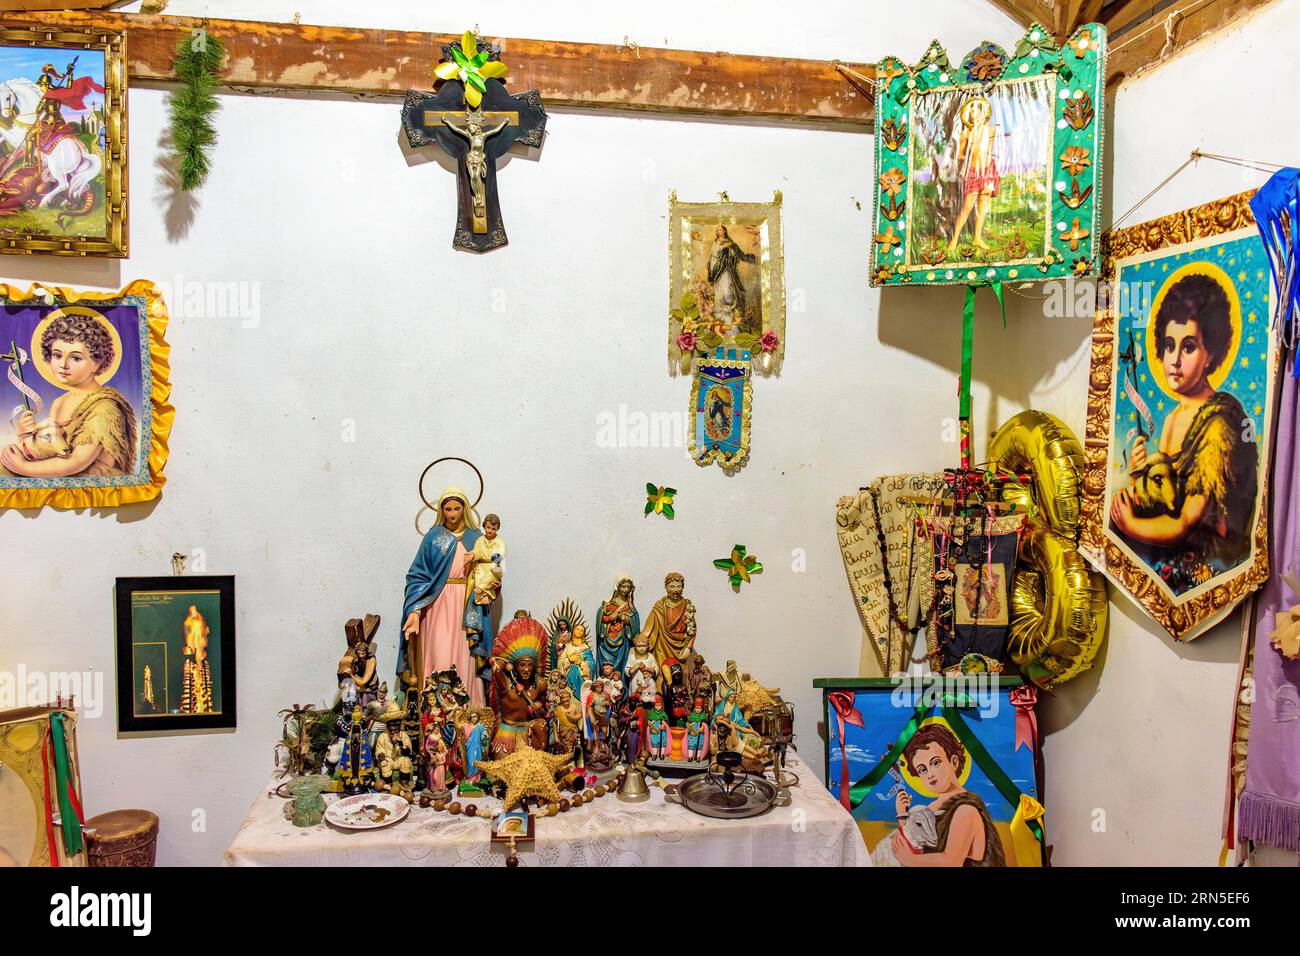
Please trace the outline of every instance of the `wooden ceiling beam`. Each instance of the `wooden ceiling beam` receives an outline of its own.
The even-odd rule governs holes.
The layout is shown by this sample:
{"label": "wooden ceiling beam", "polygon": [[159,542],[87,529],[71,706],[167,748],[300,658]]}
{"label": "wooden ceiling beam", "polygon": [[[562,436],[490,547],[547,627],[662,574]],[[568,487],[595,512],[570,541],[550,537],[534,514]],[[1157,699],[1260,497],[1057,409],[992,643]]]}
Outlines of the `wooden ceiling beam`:
{"label": "wooden ceiling beam", "polygon": [[[870,128],[875,105],[829,61],[543,40],[489,38],[503,45],[503,58],[510,67],[509,90],[538,89],[547,106],[642,111],[701,117],[737,117],[762,121]],[[222,82],[234,89],[299,90],[400,97],[410,88],[429,89],[443,45],[458,38],[417,32],[119,13],[64,12],[35,15],[0,13],[0,23],[29,28],[34,24],[67,28],[125,30],[128,34],[128,69],[131,80],[172,81],[171,63],[179,40],[202,26],[221,41],[228,54]],[[874,78],[874,65],[845,64],[861,75]]]}
{"label": "wooden ceiling beam", "polygon": [[[1107,83],[1111,84],[1156,67],[1200,39],[1228,27],[1238,18],[1276,0],[1179,0],[1152,17],[1118,36],[1112,34],[1107,66]],[[1150,10],[1152,0],[1140,0]],[[1124,4],[1126,13],[1133,4]]]}
{"label": "wooden ceiling beam", "polygon": [[1028,27],[1032,23],[1036,22],[1050,28],[1052,11],[1050,2],[1044,3],[1039,0],[988,0],[992,5],[1024,27]]}

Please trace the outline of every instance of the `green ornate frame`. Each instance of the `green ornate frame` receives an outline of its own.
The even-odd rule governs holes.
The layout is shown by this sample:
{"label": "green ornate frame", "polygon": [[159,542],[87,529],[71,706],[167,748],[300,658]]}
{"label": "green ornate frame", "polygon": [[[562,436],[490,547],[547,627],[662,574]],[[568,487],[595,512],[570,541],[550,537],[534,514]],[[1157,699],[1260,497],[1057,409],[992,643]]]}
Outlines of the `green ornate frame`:
{"label": "green ornate frame", "polygon": [[[878,64],[876,86],[875,168],[870,285],[938,285],[1040,280],[1097,273],[1099,263],[1106,30],[1095,22],[1080,27],[1063,46],[1056,45],[1049,30],[1032,23],[1011,54],[987,40],[969,53],[955,69],[936,39],[918,64],[908,68],[896,57],[887,57]],[[1048,75],[1053,85],[1052,160],[1046,249],[1028,249],[1019,258],[924,259],[921,251],[909,248],[907,229],[912,189],[912,107],[916,96],[936,92],[988,90],[997,85],[1018,83]],[[1085,150],[1086,167],[1074,176],[1066,172],[1062,156],[1070,148]]]}

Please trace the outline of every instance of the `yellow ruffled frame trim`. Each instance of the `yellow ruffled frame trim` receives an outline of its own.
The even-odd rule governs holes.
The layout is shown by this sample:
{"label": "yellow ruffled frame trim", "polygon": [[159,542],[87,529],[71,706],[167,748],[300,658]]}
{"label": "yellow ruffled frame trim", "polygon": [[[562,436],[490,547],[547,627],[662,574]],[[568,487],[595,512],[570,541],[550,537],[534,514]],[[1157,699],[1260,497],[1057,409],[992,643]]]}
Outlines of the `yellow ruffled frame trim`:
{"label": "yellow ruffled frame trim", "polygon": [[44,301],[49,292],[55,296],[59,305],[106,303],[132,295],[143,297],[146,303],[152,383],[150,391],[152,425],[148,466],[148,482],[138,485],[95,488],[48,488],[0,489],[0,508],[36,509],[48,505],[64,509],[106,508],[151,500],[158,497],[166,481],[163,472],[169,453],[168,441],[176,411],[170,403],[170,349],[165,340],[168,318],[165,300],[151,281],[135,280],[117,292],[81,291],[62,286],[34,285],[24,292],[6,284],[0,284],[0,298],[13,303]]}

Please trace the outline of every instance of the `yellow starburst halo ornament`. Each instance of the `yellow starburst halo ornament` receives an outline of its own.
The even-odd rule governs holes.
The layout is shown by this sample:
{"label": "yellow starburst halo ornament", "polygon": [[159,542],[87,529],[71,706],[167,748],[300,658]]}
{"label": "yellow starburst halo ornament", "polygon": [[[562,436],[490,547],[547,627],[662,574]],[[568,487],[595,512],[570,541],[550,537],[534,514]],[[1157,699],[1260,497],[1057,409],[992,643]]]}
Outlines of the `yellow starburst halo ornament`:
{"label": "yellow starburst halo ornament", "polygon": [[467,30],[461,38],[459,48],[454,45],[450,47],[452,59],[441,62],[434,69],[435,77],[442,80],[458,80],[464,85],[464,100],[471,109],[477,109],[482,101],[487,79],[501,79],[508,75],[508,66],[500,60],[490,61],[491,50],[479,50],[477,39],[472,31]]}
{"label": "yellow starburst halo ornament", "polygon": [[494,779],[503,781],[507,788],[503,806],[507,810],[517,807],[524,797],[536,797],[547,803],[559,802],[562,795],[557,785],[555,775],[559,771],[568,768],[573,760],[571,756],[550,754],[522,744],[515,751],[500,759],[476,761],[476,766]]}

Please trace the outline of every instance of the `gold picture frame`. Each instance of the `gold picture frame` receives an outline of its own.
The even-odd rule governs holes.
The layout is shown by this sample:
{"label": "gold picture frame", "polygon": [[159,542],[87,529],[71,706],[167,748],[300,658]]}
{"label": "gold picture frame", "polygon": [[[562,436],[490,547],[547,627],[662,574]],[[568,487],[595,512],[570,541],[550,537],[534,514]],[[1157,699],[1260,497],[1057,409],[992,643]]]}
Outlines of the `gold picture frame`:
{"label": "gold picture frame", "polygon": [[[0,26],[0,110],[16,114],[8,127],[0,130],[0,177],[7,185],[0,204],[9,202],[17,208],[0,218],[0,253],[127,258],[129,251],[127,179],[127,56],[125,32],[86,28]],[[47,141],[35,136],[44,102],[42,91],[50,86],[65,91],[58,113],[63,123]],[[42,170],[63,170],[50,181],[43,179]]]}
{"label": "gold picture frame", "polygon": [[[162,294],[148,281],[138,279],[118,291],[82,291],[60,286],[33,285],[25,291],[0,283],[0,353],[0,396],[5,409],[26,406],[42,430],[24,442],[15,423],[0,422],[0,450],[8,454],[15,445],[22,446],[20,460],[0,456],[0,508],[104,508],[151,500],[161,494],[175,408],[170,403],[170,350],[165,338],[169,318]],[[98,389],[60,380],[44,350],[58,346],[58,321],[64,321],[66,333],[84,344],[92,359],[99,350],[109,356],[92,378]],[[99,444],[102,453],[78,472],[58,467],[60,460],[74,468],[76,448],[88,444]],[[55,416],[55,403],[75,390],[87,393],[78,403],[68,404]],[[53,416],[58,434],[45,430]]]}
{"label": "gold picture frame", "polygon": [[779,375],[785,351],[786,309],[781,212],[783,195],[777,189],[771,202],[732,202],[725,191],[715,203],[680,202],[674,190],[669,197],[669,316],[667,346],[670,375],[690,374],[694,359],[713,356],[717,348],[746,350],[754,356],[754,370],[761,375]]}
{"label": "gold picture frame", "polygon": [[[1279,353],[1271,329],[1273,293],[1266,256],[1249,208],[1249,191],[1119,230],[1109,236],[1103,264],[1104,290],[1099,294],[1091,343],[1080,548],[1093,565],[1136,602],[1176,640],[1192,640],[1220,619],[1268,577],[1267,526],[1268,455],[1274,424]],[[1185,385],[1172,386],[1163,367],[1165,338],[1155,345],[1161,307],[1167,290],[1192,275],[1222,288],[1223,356],[1202,342],[1208,361],[1203,376],[1212,394],[1187,426],[1171,420]],[[1163,545],[1134,527],[1133,516],[1183,518],[1188,482],[1196,478],[1196,488],[1210,487],[1193,468],[1210,459],[1225,477],[1217,494],[1200,494],[1220,516],[1218,539],[1198,523]],[[1186,457],[1206,448],[1212,424],[1230,443],[1213,446],[1214,459]],[[1149,442],[1145,468],[1131,455],[1138,436]],[[1208,340],[1207,319],[1196,318],[1199,335]],[[1183,434],[1175,451],[1170,437],[1181,427]],[[1173,485],[1163,500],[1158,490]],[[1180,382],[1193,373],[1177,372]],[[1121,518],[1113,511],[1118,497]],[[1231,421],[1240,410],[1242,422]]]}

